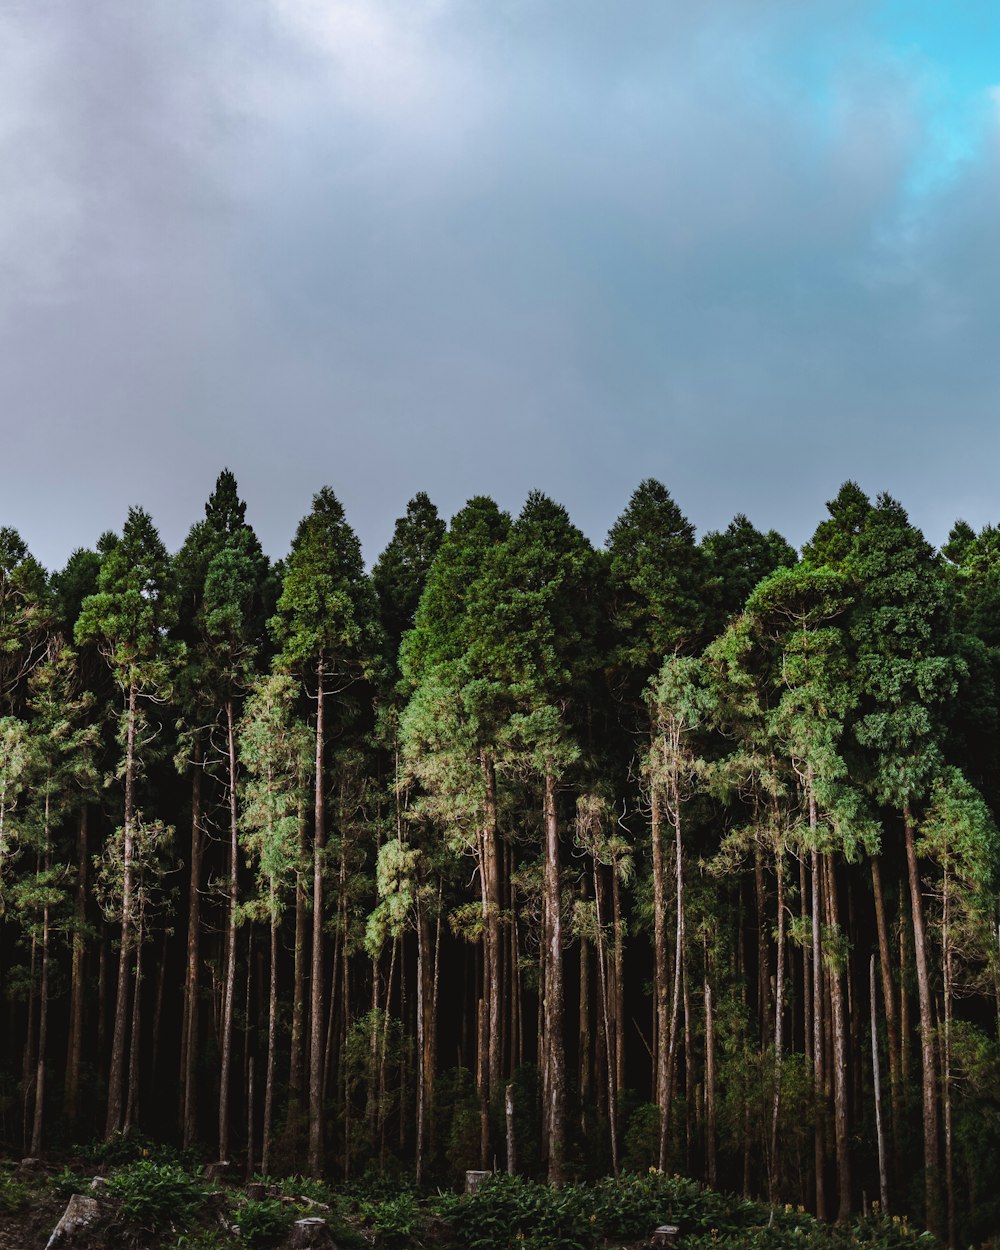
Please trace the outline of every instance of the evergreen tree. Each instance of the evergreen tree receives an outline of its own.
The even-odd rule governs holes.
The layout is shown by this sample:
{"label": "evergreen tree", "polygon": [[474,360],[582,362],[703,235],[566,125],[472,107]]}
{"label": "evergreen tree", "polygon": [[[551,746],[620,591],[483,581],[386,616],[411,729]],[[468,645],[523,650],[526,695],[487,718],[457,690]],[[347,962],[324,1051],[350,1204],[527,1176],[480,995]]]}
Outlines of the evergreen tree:
{"label": "evergreen tree", "polygon": [[75,632],[79,645],[94,641],[107,662],[123,699],[121,739],[124,751],[121,767],[123,790],[121,933],[105,1134],[109,1136],[123,1126],[129,964],[134,943],[136,920],[135,908],[136,788],[142,750],[153,734],[146,724],[140,700],[162,700],[167,693],[173,654],[165,639],[174,615],[167,554],[149,515],[139,508],[131,508],[120,540],[108,546],[102,559],[97,593],[84,599]]}
{"label": "evergreen tree", "polygon": [[323,874],[326,831],[326,707],[328,698],[342,696],[361,678],[372,674],[381,645],[374,592],[363,568],[360,546],[333,492],[326,487],[314,497],[312,510],[299,524],[285,570],[280,598],[270,626],[281,649],[277,662],[281,669],[299,676],[309,697],[316,701],[313,850],[313,921],[309,1061],[309,1165],[313,1176],[321,1173],[323,1146]]}

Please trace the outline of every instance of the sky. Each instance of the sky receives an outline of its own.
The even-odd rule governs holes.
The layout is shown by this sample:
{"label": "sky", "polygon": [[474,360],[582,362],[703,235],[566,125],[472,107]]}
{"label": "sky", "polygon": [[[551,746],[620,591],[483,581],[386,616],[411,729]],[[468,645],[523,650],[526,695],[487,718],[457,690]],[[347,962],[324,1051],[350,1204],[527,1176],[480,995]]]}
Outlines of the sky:
{"label": "sky", "polygon": [[143,505],[176,550],[225,465],[235,472],[252,521],[270,555],[282,556],[315,491],[332,486],[373,561],[414,492],[425,489],[446,517],[480,493],[516,513],[530,489],[543,489],[599,544],[642,478],[661,479],[700,532],[723,528],[737,512],[802,544],[845,478],[898,497],[935,544],[959,515],[978,527],[1000,518],[1000,6],[971,0],[215,0],[0,0],[0,516],[50,569]]}

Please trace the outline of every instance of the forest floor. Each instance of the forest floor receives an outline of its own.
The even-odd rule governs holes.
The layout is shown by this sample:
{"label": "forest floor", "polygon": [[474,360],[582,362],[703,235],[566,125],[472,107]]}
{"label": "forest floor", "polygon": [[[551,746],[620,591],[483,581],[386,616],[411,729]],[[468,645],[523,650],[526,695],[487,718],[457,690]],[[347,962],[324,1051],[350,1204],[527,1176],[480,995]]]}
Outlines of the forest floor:
{"label": "forest floor", "polygon": [[800,1209],[776,1208],[712,1191],[694,1181],[653,1172],[554,1189],[536,1182],[497,1175],[469,1197],[442,1190],[420,1194],[403,1181],[376,1178],[346,1186],[330,1186],[298,1177],[258,1178],[249,1185],[206,1177],[201,1168],[174,1157],[139,1157],[129,1161],[97,1160],[91,1157],[72,1158],[61,1167],[33,1162],[0,1164],[0,1250],[45,1250],[74,1193],[73,1204],[94,1218],[91,1224],[53,1242],[52,1250],[264,1250],[281,1247],[327,1250],[645,1250],[659,1225],[676,1225],[678,1250],[936,1250],[937,1241],[901,1220],[875,1215],[839,1227],[819,1223]]}

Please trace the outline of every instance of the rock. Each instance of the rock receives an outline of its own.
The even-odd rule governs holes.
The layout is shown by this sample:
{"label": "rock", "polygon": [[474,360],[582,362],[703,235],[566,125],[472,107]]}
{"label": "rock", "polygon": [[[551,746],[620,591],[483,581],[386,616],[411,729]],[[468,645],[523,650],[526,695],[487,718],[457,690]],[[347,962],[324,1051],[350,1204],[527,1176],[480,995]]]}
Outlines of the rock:
{"label": "rock", "polygon": [[52,1233],[46,1246],[47,1250],[67,1242],[71,1242],[77,1233],[93,1224],[101,1215],[100,1205],[95,1198],[75,1194],[70,1197],[66,1210]]}
{"label": "rock", "polygon": [[308,1217],[296,1221],[292,1227],[289,1243],[290,1250],[337,1250],[336,1244],[325,1220],[317,1217]]}
{"label": "rock", "polygon": [[491,1171],[479,1170],[467,1170],[465,1174],[465,1190],[466,1194],[471,1194],[476,1192],[484,1180],[492,1175]]}
{"label": "rock", "polygon": [[662,1225],[655,1229],[649,1243],[652,1250],[665,1250],[676,1245],[680,1230],[678,1226],[672,1225]]}
{"label": "rock", "polygon": [[88,1188],[93,1193],[99,1195],[106,1192],[108,1184],[108,1178],[98,1175],[92,1179]]}

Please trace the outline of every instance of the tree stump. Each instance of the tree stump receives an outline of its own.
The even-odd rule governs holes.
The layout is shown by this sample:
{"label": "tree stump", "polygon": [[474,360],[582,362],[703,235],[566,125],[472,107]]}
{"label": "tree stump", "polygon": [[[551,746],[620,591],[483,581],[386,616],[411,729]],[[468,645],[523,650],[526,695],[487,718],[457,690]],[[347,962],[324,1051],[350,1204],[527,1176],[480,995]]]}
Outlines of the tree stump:
{"label": "tree stump", "polygon": [[679,1227],[674,1225],[661,1225],[654,1230],[650,1242],[651,1250],[664,1250],[669,1247],[675,1246],[679,1235]]}
{"label": "tree stump", "polygon": [[481,1170],[467,1170],[465,1174],[465,1190],[466,1194],[472,1194],[476,1192],[484,1180],[493,1174],[489,1171]]}
{"label": "tree stump", "polygon": [[70,1198],[66,1210],[50,1236],[45,1249],[50,1250],[63,1242],[72,1240],[78,1232],[93,1224],[100,1217],[100,1206],[96,1199],[74,1193]]}
{"label": "tree stump", "polygon": [[337,1250],[336,1244],[325,1220],[317,1217],[309,1217],[296,1221],[293,1226],[289,1243],[290,1250]]}

